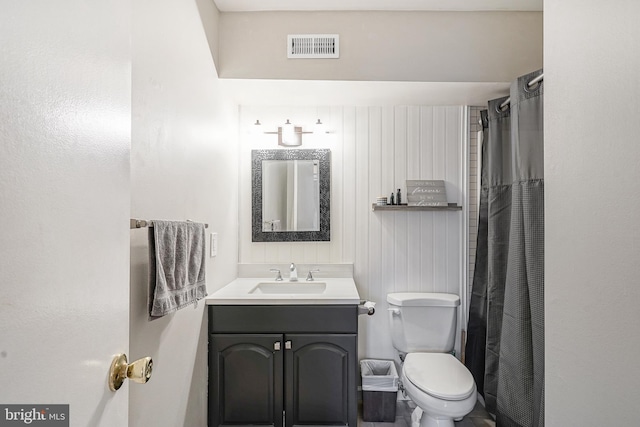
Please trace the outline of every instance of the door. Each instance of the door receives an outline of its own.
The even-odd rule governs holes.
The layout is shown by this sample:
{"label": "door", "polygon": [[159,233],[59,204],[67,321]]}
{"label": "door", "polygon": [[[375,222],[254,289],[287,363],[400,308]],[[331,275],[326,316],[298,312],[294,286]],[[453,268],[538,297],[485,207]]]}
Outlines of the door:
{"label": "door", "polygon": [[210,395],[209,426],[240,425],[260,425],[282,427],[283,415],[283,354],[281,334],[211,334],[209,345]]}
{"label": "door", "polygon": [[285,364],[286,426],[332,425],[337,426],[357,426],[356,365],[356,351],[357,339],[355,334],[335,334],[331,335],[303,334],[286,334],[285,341],[286,353]]}
{"label": "door", "polygon": [[[95,2],[80,8],[78,1],[60,0],[54,6],[39,2],[5,2],[0,18],[1,53],[0,84],[0,405],[19,404],[26,411],[37,405],[69,405],[69,418],[71,426],[128,426],[128,383],[115,393],[108,390],[107,377],[113,355],[128,352],[129,330],[129,235],[130,187],[129,166],[131,109],[129,3],[119,0],[105,4]],[[6,412],[0,409],[0,425]]]}

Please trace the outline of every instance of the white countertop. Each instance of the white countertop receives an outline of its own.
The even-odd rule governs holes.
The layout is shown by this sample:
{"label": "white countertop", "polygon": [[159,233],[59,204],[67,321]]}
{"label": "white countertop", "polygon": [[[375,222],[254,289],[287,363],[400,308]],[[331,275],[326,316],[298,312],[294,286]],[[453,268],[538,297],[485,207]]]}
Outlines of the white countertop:
{"label": "white countertop", "polygon": [[[269,278],[239,278],[205,298],[206,305],[306,305],[310,304],[319,305],[339,304],[350,305],[356,305],[360,303],[360,298],[354,280],[350,278],[317,278],[315,282],[320,283],[326,283],[326,289],[321,293],[251,293],[259,283],[274,283],[273,277]],[[290,282],[285,278],[282,283],[294,289],[296,285],[304,286],[312,282],[307,282],[303,279],[297,282]]]}

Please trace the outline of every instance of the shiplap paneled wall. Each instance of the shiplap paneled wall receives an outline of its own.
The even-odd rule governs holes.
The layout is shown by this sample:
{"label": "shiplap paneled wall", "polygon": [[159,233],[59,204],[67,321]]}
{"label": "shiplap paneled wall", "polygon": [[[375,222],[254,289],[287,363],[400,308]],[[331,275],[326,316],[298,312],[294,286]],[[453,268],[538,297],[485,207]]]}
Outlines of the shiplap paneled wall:
{"label": "shiplap paneled wall", "polygon": [[469,158],[468,162],[469,166],[469,182],[468,203],[469,225],[469,255],[468,278],[468,295],[471,295],[472,282],[475,269],[475,259],[477,247],[478,227],[478,219],[480,180],[479,170],[481,155],[478,138],[478,132],[482,130],[482,126],[480,123],[480,111],[486,108],[480,107],[469,107]]}
{"label": "shiplap paneled wall", "polygon": [[[402,106],[325,107],[256,107],[242,106],[240,110],[240,227],[239,263],[353,263],[355,280],[361,297],[379,303],[375,316],[360,316],[359,358],[395,358],[388,326],[386,293],[408,291],[448,292],[461,295],[466,284],[467,259],[466,250],[467,235],[465,218],[467,211],[414,212],[372,211],[371,206],[377,196],[390,194],[400,188],[406,200],[406,179],[445,179],[449,201],[461,204],[467,200],[466,109],[462,107]],[[251,183],[250,154],[252,149],[278,148],[276,135],[265,135],[263,131],[273,131],[288,119],[305,130],[313,130],[313,125],[319,117],[325,123],[328,134],[303,135],[303,148],[330,148],[332,155],[331,216],[331,242],[257,243],[251,242]],[[257,132],[253,124],[258,118],[262,124]]]}

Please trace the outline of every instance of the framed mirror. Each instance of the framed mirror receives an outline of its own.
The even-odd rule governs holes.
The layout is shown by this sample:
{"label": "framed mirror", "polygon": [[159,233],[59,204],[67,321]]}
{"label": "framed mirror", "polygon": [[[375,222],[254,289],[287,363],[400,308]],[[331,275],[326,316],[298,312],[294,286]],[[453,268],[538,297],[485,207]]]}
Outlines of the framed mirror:
{"label": "framed mirror", "polygon": [[330,181],[331,165],[329,149],[276,149],[274,150],[252,150],[252,241],[257,242],[330,241]]}

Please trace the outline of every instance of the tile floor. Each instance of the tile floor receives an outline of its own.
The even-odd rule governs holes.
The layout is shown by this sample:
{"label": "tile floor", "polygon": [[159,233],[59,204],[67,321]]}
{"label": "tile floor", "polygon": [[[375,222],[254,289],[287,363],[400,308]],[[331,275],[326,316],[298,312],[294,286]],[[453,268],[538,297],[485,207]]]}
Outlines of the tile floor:
{"label": "tile floor", "polygon": [[[411,415],[416,405],[410,401],[398,401],[396,411],[396,419],[394,423],[386,423],[366,422],[361,419],[362,411],[360,407],[358,422],[358,427],[411,427]],[[480,403],[477,403],[473,411],[462,420],[455,423],[455,427],[495,427],[495,423],[491,417]]]}

